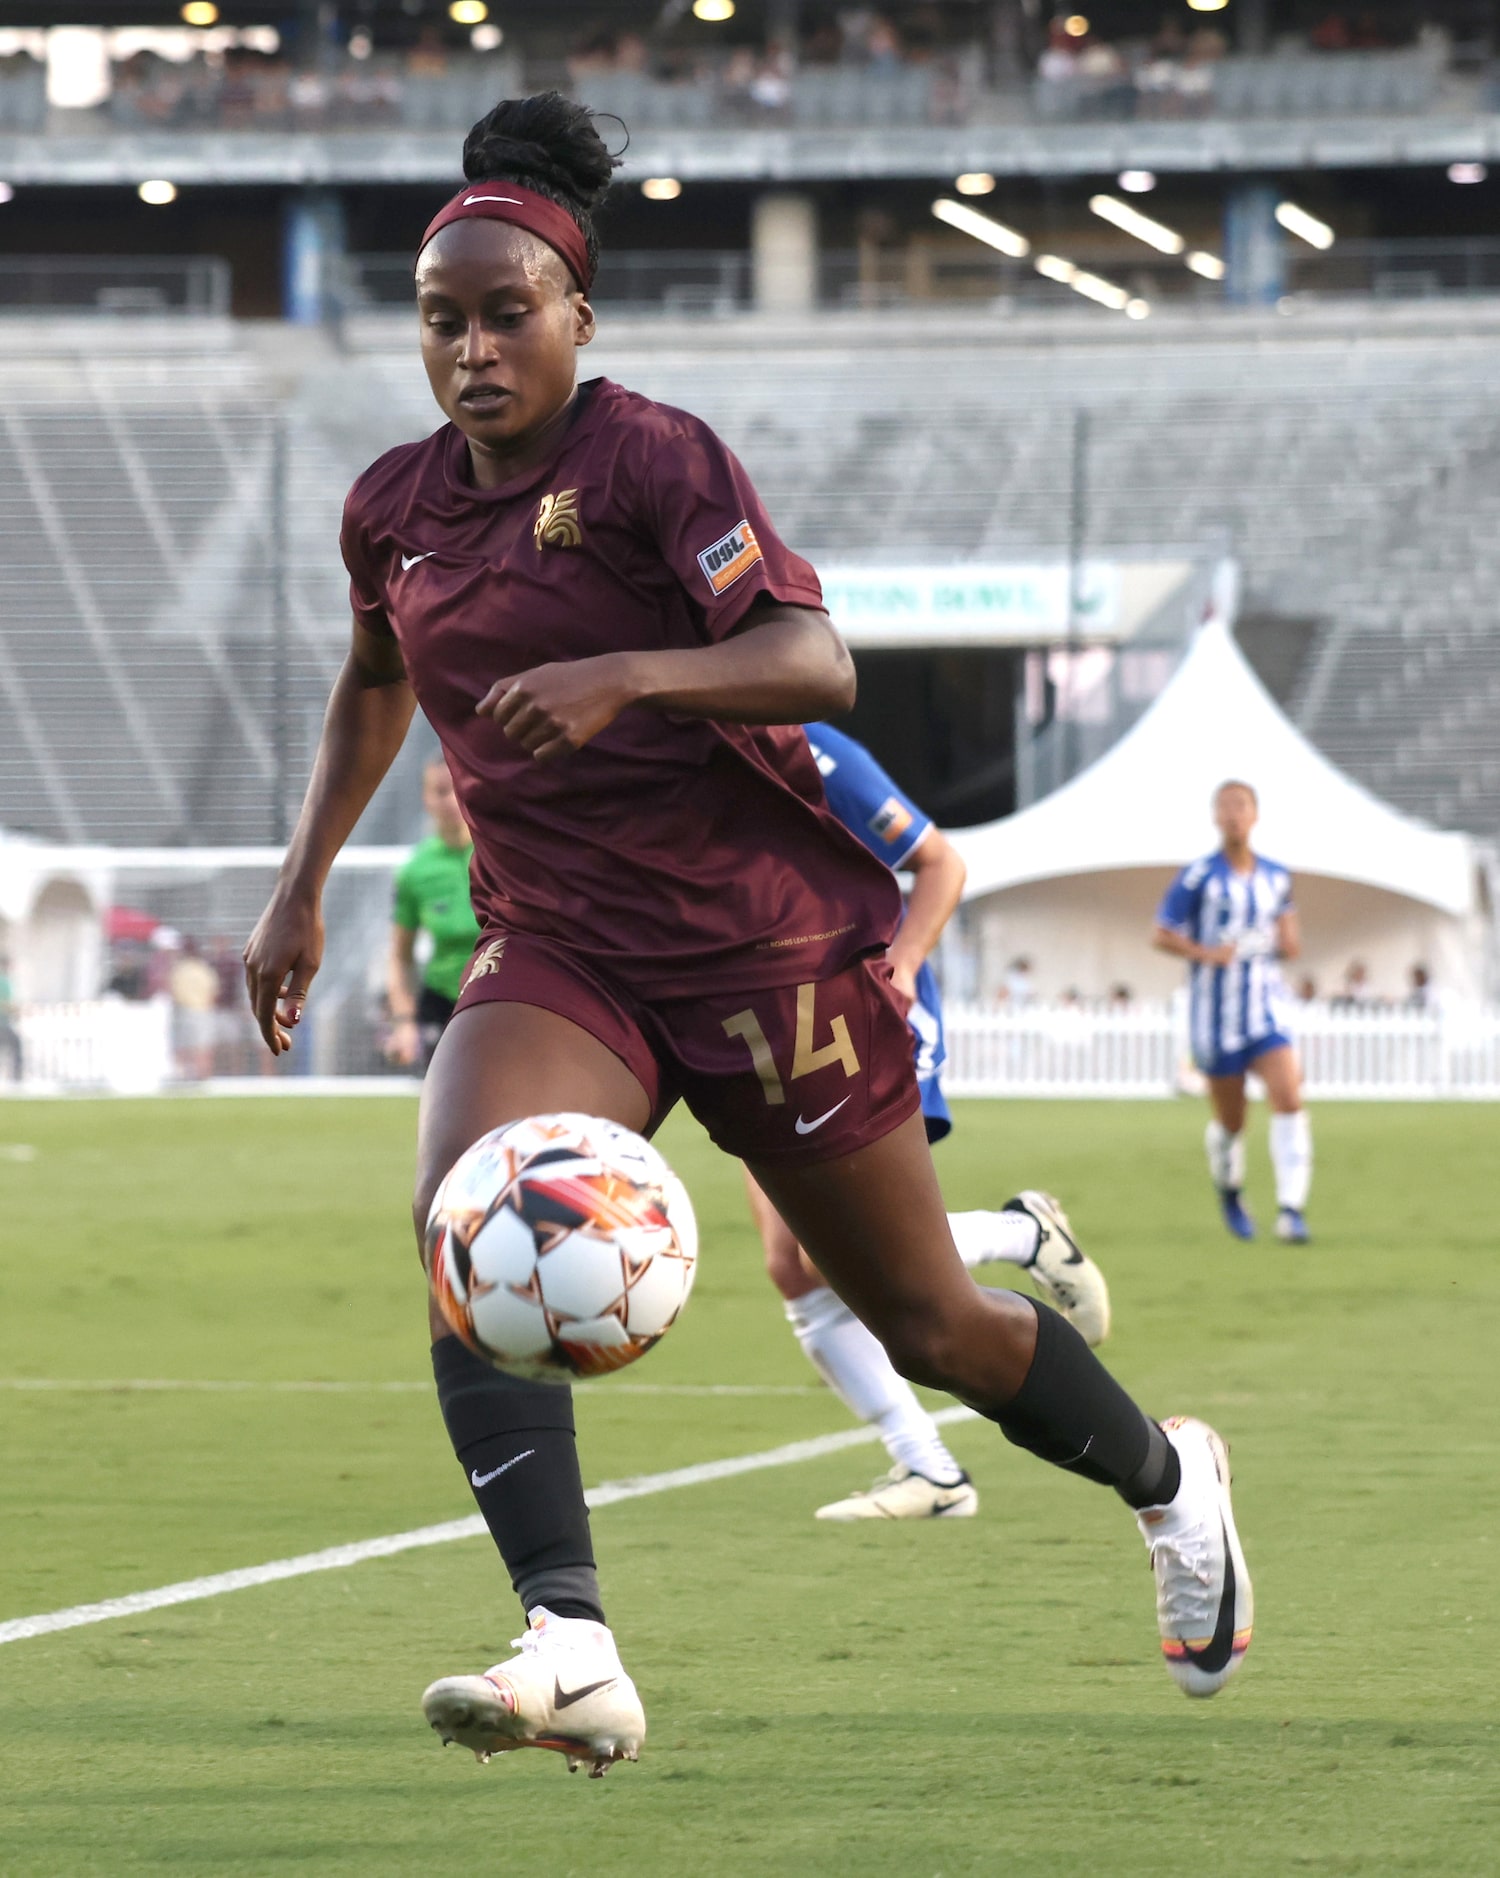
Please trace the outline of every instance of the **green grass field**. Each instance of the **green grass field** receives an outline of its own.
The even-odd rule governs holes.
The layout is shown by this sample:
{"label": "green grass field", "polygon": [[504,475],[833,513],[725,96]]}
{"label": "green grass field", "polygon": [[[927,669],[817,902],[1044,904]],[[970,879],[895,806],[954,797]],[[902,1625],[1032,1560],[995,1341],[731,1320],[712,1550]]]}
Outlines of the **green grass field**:
{"label": "green grass field", "polygon": [[[1485,1873],[1500,1871],[1494,1631],[1500,1279],[1493,1218],[1494,1110],[1350,1105],[1317,1110],[1316,1247],[1235,1246],[1212,1217],[1194,1105],[973,1104],[939,1157],[953,1205],[996,1204],[1021,1183],[1054,1187],[1112,1282],[1117,1331],[1103,1354],[1148,1408],[1206,1414],[1234,1444],[1237,1507],[1256,1583],[1259,1626],[1244,1672],[1214,1703],[1188,1704],[1160,1667],[1145,1549],[1114,1496],[1043,1468],[979,1421],[949,1431],[984,1500],[976,1521],[867,1529],[815,1525],[810,1511],[884,1464],[875,1447],[601,1509],[594,1523],[609,1610],[650,1717],[644,1759],[600,1783],[568,1778],[555,1755],[517,1755],[483,1768],[432,1741],[416,1703],[432,1675],[488,1665],[520,1630],[489,1541],[471,1540],[0,1647],[0,1872],[30,1874],[684,1874],[1094,1874]],[[0,1621],[464,1515],[473,1510],[428,1390],[422,1284],[404,1225],[414,1111],[410,1101],[0,1104],[0,1427]],[[749,1452],[848,1425],[799,1355],[760,1269],[733,1168],[681,1121],[663,1139],[698,1203],[705,1251],[690,1312],[645,1364],[579,1398],[585,1475],[597,1481]],[[1252,1139],[1252,1198],[1271,1213],[1262,1124]],[[129,1388],[131,1380],[240,1382],[234,1391]]]}

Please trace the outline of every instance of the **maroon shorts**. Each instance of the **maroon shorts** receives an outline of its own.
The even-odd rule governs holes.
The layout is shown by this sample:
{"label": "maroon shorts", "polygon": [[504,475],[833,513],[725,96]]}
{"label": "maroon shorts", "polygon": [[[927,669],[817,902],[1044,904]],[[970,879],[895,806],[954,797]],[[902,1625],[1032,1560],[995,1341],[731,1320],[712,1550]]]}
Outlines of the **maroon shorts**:
{"label": "maroon shorts", "polygon": [[561,949],[528,935],[488,933],[480,940],[455,1010],[493,1001],[520,1003],[555,1012],[586,1030],[624,1062],[644,1088],[651,1103],[650,1134],[681,1098],[722,1150],[752,1162],[817,1162],[837,1159],[888,1134],[920,1108],[909,1029],[891,990],[885,960],[862,960],[821,982],[676,999],[643,1000]]}

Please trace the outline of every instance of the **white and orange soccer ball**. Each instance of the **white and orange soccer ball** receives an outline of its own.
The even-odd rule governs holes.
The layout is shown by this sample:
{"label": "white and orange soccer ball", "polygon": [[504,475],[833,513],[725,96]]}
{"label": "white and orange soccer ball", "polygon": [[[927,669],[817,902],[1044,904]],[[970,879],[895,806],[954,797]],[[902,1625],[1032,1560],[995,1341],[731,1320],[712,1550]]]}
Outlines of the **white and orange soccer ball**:
{"label": "white and orange soccer ball", "polygon": [[697,1226],[686,1190],[659,1153],[645,1139],[606,1119],[567,1113],[528,1118],[483,1136],[457,1161],[434,1198],[425,1233],[424,1260],[431,1290],[446,1322],[470,1349],[505,1371],[526,1379],[562,1382],[617,1371],[645,1354],[675,1322],[691,1292],[697,1257]]}

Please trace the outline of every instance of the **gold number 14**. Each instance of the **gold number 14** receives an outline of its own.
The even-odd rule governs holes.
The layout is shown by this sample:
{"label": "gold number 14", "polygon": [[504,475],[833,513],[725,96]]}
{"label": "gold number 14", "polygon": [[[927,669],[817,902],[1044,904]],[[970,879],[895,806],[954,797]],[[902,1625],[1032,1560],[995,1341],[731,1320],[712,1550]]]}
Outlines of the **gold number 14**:
{"label": "gold number 14", "polygon": [[[814,1036],[816,984],[798,986],[794,1056],[789,1081],[796,1081],[834,1062],[841,1064],[848,1079],[859,1074],[861,1068],[845,1018],[841,1013],[831,1020],[829,1042],[814,1048]],[[783,1105],[787,1097],[762,1025],[754,1010],[749,1008],[723,1021],[725,1035],[744,1038],[769,1106]]]}

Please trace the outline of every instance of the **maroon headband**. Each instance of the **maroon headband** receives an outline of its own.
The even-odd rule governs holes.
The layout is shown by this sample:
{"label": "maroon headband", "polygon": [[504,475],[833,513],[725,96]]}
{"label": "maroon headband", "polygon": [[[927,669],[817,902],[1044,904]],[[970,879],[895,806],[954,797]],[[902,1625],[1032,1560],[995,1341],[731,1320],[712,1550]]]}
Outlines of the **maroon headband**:
{"label": "maroon headband", "polygon": [[478,182],[467,185],[429,222],[418,252],[442,229],[457,220],[478,217],[512,224],[533,233],[553,248],[567,264],[579,286],[586,292],[592,281],[585,238],[571,214],[550,200],[525,186],[506,182]]}

